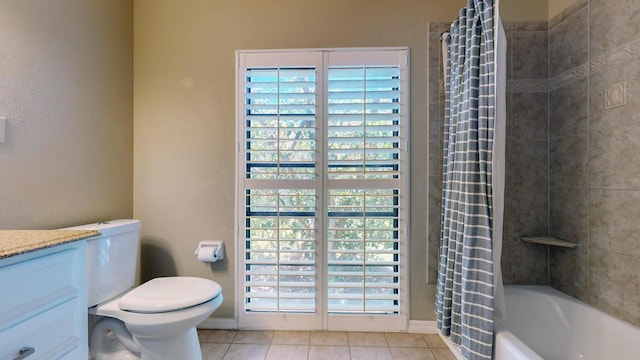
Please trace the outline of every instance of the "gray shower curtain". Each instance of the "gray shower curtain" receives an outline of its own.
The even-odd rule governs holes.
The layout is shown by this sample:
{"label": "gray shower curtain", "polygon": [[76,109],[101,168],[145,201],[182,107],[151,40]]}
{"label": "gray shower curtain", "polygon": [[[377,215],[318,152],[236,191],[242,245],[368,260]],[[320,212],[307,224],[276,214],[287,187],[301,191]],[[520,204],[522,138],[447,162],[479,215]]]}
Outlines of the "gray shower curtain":
{"label": "gray shower curtain", "polygon": [[467,359],[491,359],[493,338],[494,287],[494,248],[493,237],[494,215],[492,167],[494,144],[494,125],[496,117],[496,92],[494,20],[496,15],[494,0],[469,0],[466,8],[461,9],[459,18],[452,24],[447,37],[448,59],[445,65],[445,105],[443,191],[440,255],[436,303],[437,326],[444,336],[449,336],[452,342],[459,345],[463,356]]}

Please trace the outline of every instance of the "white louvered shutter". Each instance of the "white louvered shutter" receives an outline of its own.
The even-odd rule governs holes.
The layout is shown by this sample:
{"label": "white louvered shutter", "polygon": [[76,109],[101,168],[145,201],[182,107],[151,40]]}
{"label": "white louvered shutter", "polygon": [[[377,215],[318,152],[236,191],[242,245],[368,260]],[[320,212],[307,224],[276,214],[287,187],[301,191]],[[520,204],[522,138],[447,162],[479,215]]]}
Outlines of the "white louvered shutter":
{"label": "white louvered shutter", "polygon": [[316,69],[308,67],[278,67],[274,68],[245,68],[244,124],[245,164],[244,174],[246,186],[244,197],[245,216],[244,233],[244,307],[246,311],[315,312],[315,276],[316,272],[315,253],[315,198],[314,181],[316,177],[315,149],[316,139]]}
{"label": "white louvered shutter", "polygon": [[366,330],[372,324],[392,324],[387,329],[406,330],[408,193],[408,70],[406,49],[338,50],[239,52],[238,83],[238,232],[240,320],[240,326],[287,328],[291,321],[297,321],[294,327],[311,329],[341,327]]}
{"label": "white louvered shutter", "polygon": [[347,67],[329,67],[328,74],[328,235],[328,311],[334,313],[357,313],[361,314],[396,313],[399,309],[399,186],[400,120],[400,70],[398,66],[351,66]]}

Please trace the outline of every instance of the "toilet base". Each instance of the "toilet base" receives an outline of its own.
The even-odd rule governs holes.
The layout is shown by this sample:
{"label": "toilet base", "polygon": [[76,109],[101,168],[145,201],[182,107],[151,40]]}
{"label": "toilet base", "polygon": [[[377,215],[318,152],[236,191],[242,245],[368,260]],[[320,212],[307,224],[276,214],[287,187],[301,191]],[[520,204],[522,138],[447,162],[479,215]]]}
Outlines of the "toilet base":
{"label": "toilet base", "polygon": [[90,352],[93,360],[133,360],[137,359],[154,360],[201,360],[202,356],[197,331],[194,326],[180,335],[167,338],[133,338],[120,320],[109,318],[104,318],[95,325],[90,338]]}
{"label": "toilet base", "polygon": [[156,360],[174,360],[178,359],[185,360],[201,360],[202,356],[196,327],[193,327],[183,334],[179,336],[165,339],[136,339],[140,349],[141,353],[143,359]]}

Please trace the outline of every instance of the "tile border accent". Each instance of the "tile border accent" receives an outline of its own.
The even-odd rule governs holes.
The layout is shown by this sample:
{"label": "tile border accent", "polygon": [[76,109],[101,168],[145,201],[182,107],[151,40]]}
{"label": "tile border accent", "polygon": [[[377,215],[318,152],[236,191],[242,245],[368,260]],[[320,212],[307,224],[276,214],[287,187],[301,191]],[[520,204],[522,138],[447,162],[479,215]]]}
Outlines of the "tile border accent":
{"label": "tile border accent", "polygon": [[550,79],[549,80],[549,91],[556,90],[572,83],[579,80],[586,78],[589,74],[588,65],[585,63],[558,75]]}
{"label": "tile border accent", "polygon": [[527,93],[553,91],[597,73],[610,66],[614,66],[624,64],[634,60],[640,59],[640,36],[630,41],[618,48],[600,56],[592,60],[588,63],[582,64],[556,76],[547,80],[541,79],[515,79],[507,82],[507,91],[514,93]]}
{"label": "tile border accent", "polygon": [[601,71],[603,67],[609,66],[623,64],[640,57],[640,36],[626,43],[616,49],[604,54],[590,62],[590,73],[592,74]]}

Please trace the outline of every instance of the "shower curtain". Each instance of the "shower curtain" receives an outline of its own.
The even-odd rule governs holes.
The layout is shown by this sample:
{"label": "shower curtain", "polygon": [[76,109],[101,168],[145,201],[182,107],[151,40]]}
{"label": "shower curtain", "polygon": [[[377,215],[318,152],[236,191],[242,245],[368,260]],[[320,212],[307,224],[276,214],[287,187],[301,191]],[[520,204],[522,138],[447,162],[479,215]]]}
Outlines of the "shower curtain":
{"label": "shower curtain", "polygon": [[495,169],[504,169],[504,88],[496,88],[496,33],[501,32],[497,4],[492,0],[469,0],[466,8],[461,9],[459,18],[452,24],[449,33],[445,35],[443,48],[445,55],[445,115],[444,138],[443,195],[439,268],[436,302],[437,328],[455,344],[459,345],[462,355],[467,359],[492,359],[494,304],[501,290],[500,267],[504,179],[504,173],[496,174]]}

